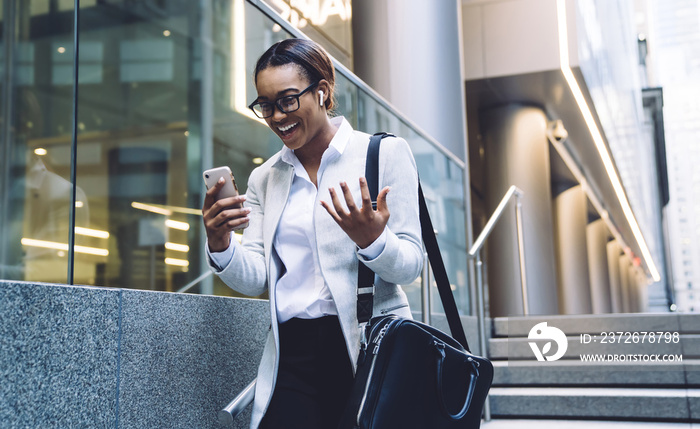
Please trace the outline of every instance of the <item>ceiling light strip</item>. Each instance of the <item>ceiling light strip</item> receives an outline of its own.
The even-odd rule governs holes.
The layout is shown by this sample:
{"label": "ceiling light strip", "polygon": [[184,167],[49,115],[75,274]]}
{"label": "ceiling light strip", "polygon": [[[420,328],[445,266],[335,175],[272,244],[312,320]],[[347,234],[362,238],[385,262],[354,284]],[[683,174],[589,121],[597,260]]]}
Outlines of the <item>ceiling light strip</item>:
{"label": "ceiling light strip", "polygon": [[87,236],[105,239],[108,239],[110,235],[107,231],[91,229],[89,228],[79,227],[75,226],[75,233],[79,235]]}
{"label": "ceiling light strip", "polygon": [[[26,246],[53,249],[63,251],[68,251],[69,247],[67,243],[63,243],[25,238],[21,238],[21,244]],[[109,253],[107,249],[103,249],[76,245],[75,250],[76,253],[88,254],[100,256],[108,256]]]}

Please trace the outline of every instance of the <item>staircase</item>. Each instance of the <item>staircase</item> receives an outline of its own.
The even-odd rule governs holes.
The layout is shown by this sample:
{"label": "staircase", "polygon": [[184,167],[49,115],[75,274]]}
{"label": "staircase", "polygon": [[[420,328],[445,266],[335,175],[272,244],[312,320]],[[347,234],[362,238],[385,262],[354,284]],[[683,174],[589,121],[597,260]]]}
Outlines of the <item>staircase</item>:
{"label": "staircase", "polygon": [[[494,382],[490,394],[491,418],[539,418],[687,422],[700,422],[700,314],[664,314],[585,315],[579,316],[546,316],[495,318],[492,322],[492,337],[489,341],[489,356],[494,365]],[[558,350],[556,342],[544,339],[527,339],[532,327],[546,321],[547,327],[541,332],[543,336],[554,333],[547,328],[558,327],[566,336],[568,345],[565,355],[556,361],[546,361],[546,356],[554,356]],[[544,362],[539,362],[529,342],[535,342]],[[581,354],[606,361],[582,361]],[[650,361],[657,358],[678,360],[674,362]]]}

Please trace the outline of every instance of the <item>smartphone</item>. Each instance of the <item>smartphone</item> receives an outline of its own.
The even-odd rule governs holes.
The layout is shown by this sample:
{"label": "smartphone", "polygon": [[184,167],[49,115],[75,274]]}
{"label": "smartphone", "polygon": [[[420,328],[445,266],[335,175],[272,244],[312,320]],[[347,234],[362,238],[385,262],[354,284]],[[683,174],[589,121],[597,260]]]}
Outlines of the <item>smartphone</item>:
{"label": "smartphone", "polygon": [[[209,189],[214,186],[221,177],[224,177],[225,181],[224,185],[216,196],[217,200],[230,197],[237,196],[239,195],[238,189],[233,174],[228,166],[223,166],[210,169],[203,172],[203,176],[206,188]],[[242,208],[242,203],[238,203],[231,206],[234,208]]]}

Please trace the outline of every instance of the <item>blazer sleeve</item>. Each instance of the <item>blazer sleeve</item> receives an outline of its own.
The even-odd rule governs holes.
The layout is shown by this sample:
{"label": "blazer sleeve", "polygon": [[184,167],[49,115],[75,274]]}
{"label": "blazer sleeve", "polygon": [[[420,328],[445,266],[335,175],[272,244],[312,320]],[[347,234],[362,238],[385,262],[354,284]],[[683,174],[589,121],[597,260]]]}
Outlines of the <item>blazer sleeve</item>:
{"label": "blazer sleeve", "polygon": [[256,174],[251,174],[246,195],[245,206],[251,208],[249,225],[243,232],[242,245],[233,239],[234,252],[229,264],[220,271],[214,270],[229,287],[245,295],[252,296],[257,296],[266,291],[268,286],[263,239],[263,223],[264,211],[259,196],[258,182]]}
{"label": "blazer sleeve", "polygon": [[386,243],[381,253],[375,259],[367,260],[358,254],[359,259],[387,283],[408,284],[414,281],[420,274],[422,267],[422,246],[418,199],[418,177],[416,164],[411,151],[406,141],[401,138],[384,138],[381,144],[379,164],[380,168],[379,189],[389,186],[391,189],[387,196],[387,200],[390,216],[387,226],[387,232]]}

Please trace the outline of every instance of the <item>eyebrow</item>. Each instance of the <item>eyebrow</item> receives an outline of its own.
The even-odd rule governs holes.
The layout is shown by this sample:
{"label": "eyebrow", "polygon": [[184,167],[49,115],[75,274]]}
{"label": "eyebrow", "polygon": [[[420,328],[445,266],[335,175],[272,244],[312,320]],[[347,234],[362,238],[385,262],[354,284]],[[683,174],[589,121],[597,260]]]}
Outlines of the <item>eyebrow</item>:
{"label": "eyebrow", "polygon": [[[293,88],[289,88],[279,91],[278,91],[276,95],[279,97],[283,97],[286,92],[293,91],[300,92],[300,90],[296,88],[292,87]],[[264,96],[259,96],[255,101],[257,102],[263,100],[268,100],[268,98]]]}

